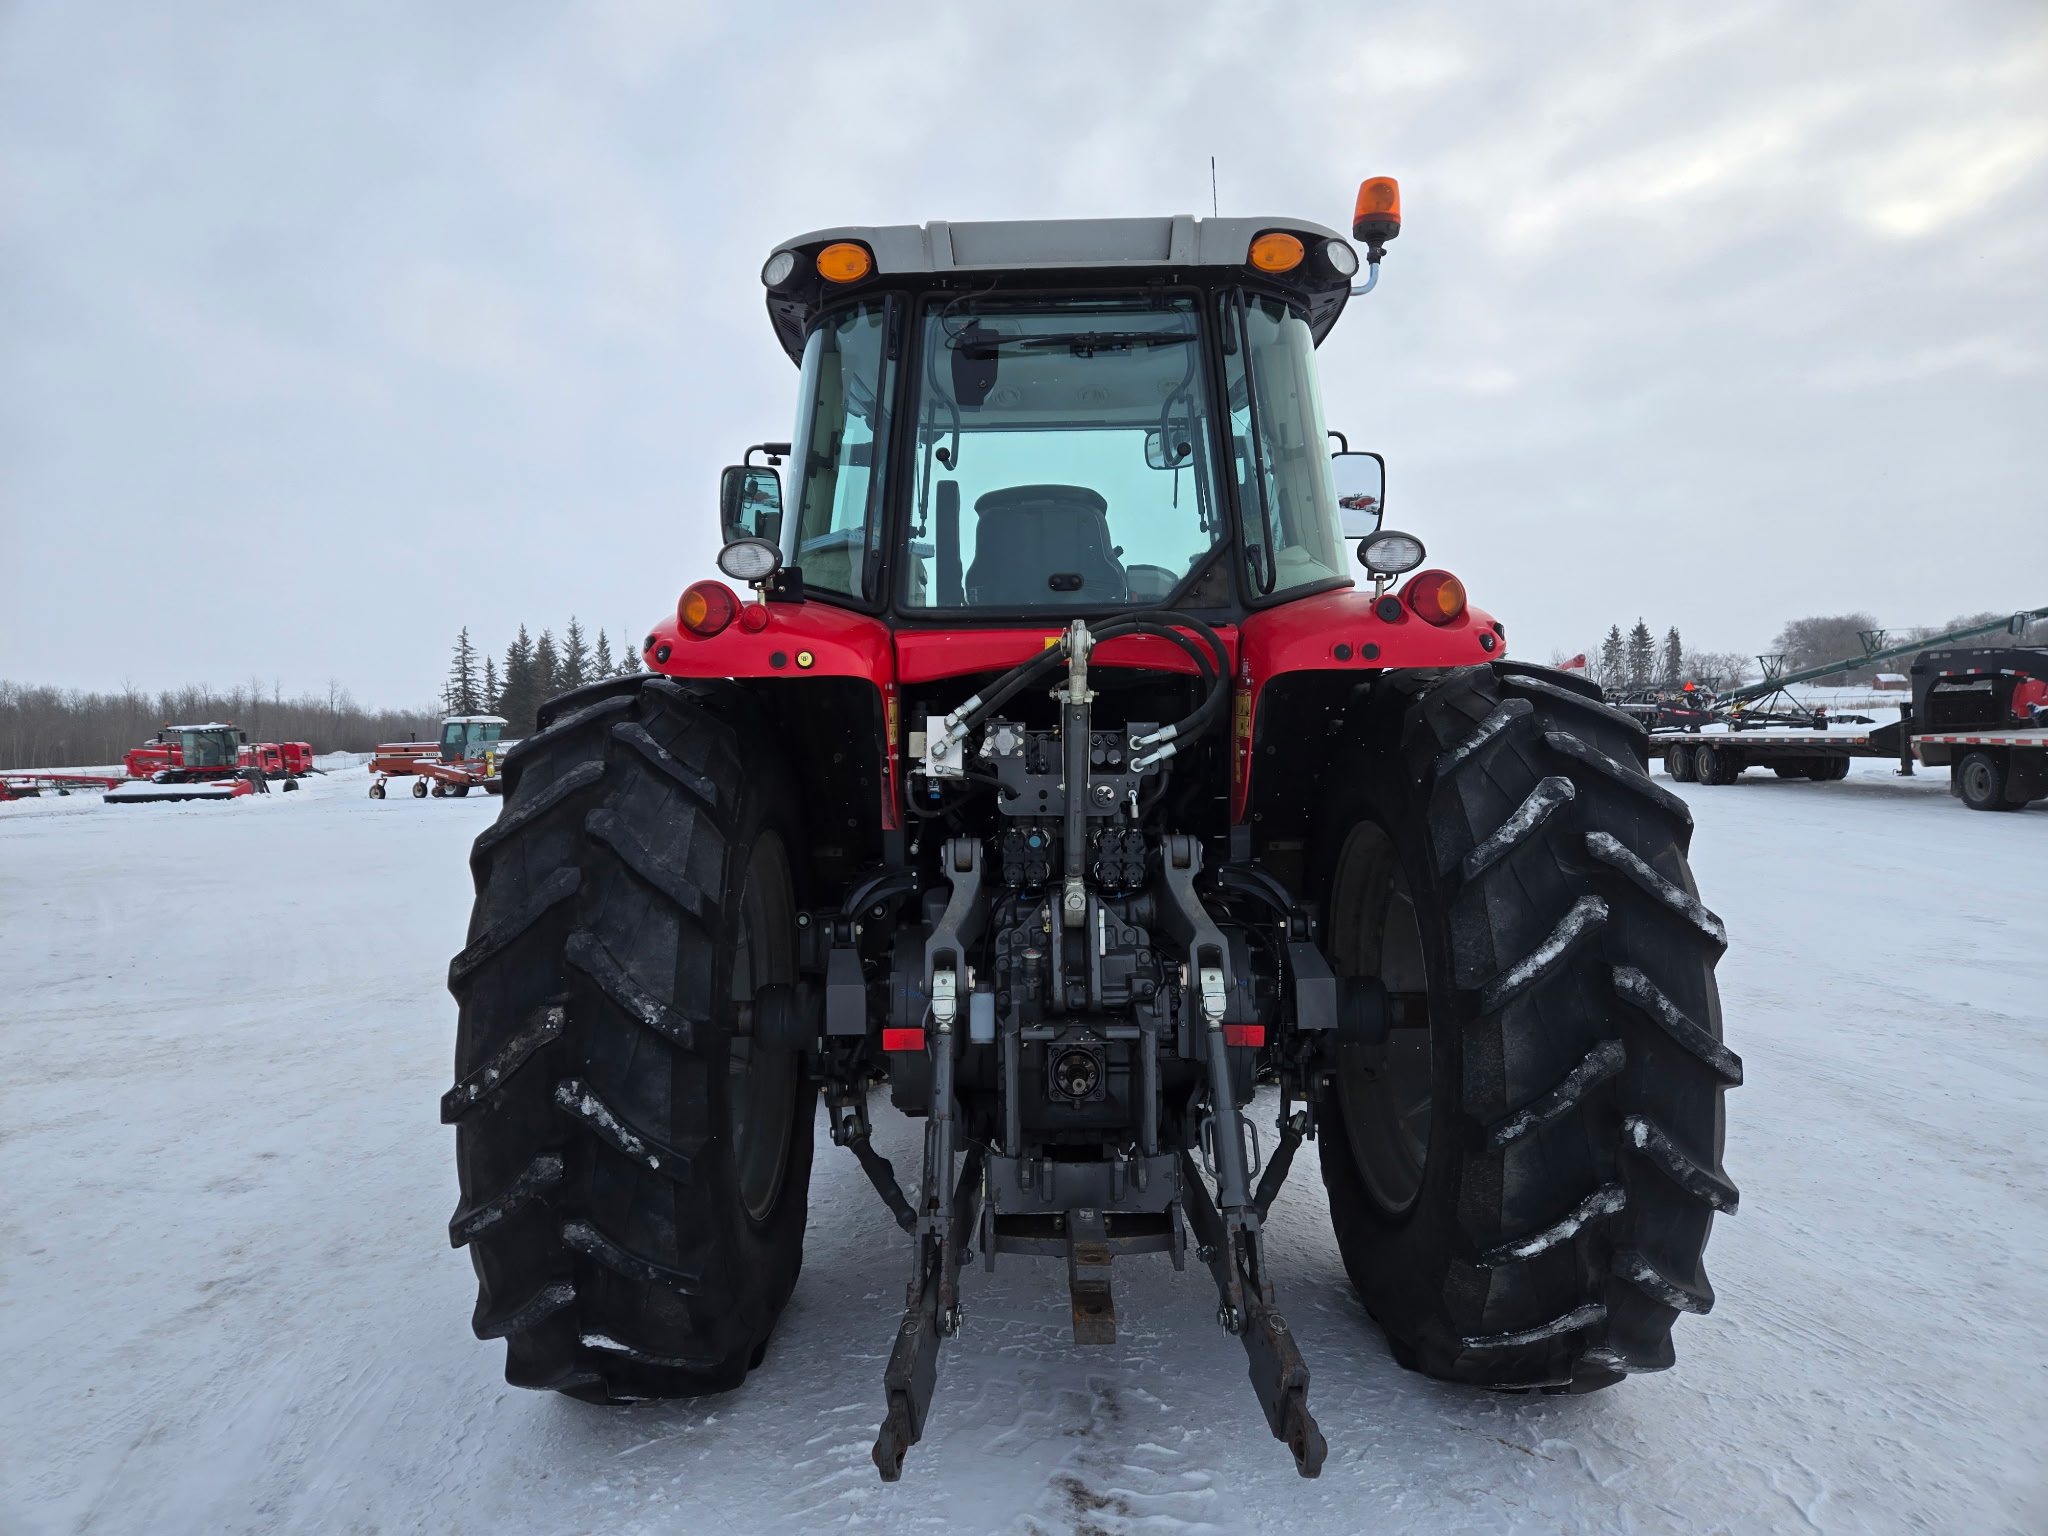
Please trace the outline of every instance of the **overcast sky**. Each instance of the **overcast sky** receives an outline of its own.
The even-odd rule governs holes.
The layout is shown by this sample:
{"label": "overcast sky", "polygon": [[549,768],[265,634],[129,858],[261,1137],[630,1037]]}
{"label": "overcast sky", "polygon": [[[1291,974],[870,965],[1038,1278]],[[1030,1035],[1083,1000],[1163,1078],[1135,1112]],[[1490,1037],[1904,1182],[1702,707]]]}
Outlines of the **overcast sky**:
{"label": "overcast sky", "polygon": [[0,678],[83,687],[275,680],[289,693],[340,680],[366,702],[411,704],[434,695],[457,627],[499,651],[517,622],[638,634],[711,564],[716,472],[748,443],[789,433],[796,375],[770,335],[756,274],[776,239],[826,224],[1207,212],[1213,153],[1223,213],[1295,215],[1342,227],[1361,176],[1399,176],[1407,222],[1376,293],[1350,310],[1322,351],[1330,421],[1389,457],[1389,524],[1418,533],[1536,660],[1641,616],[1706,648],[1755,651],[1791,616],[1864,607],[1893,627],[2048,600],[2048,8],[2039,1],[1545,4],[1058,3],[1018,6],[595,3],[183,4],[0,0]]}

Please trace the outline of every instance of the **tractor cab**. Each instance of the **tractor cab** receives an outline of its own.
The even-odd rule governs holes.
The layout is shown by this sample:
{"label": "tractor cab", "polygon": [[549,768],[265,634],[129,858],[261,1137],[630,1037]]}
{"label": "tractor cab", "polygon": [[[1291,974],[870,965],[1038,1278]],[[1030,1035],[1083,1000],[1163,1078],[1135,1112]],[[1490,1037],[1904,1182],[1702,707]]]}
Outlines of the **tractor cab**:
{"label": "tractor cab", "polygon": [[[1172,608],[1230,622],[1259,607],[1354,585],[1347,542],[1379,531],[1384,463],[1327,429],[1314,356],[1353,292],[1361,256],[1338,232],[1300,220],[1185,217],[831,229],[799,237],[776,250],[763,274],[777,336],[803,373],[792,442],[761,445],[771,462],[728,469],[722,496],[727,575],[768,582],[769,596],[800,594],[925,625]],[[1375,267],[1391,229],[1354,227]],[[790,457],[786,488],[774,465]]]}
{"label": "tractor cab", "polygon": [[239,766],[243,733],[231,724],[212,723],[203,725],[167,726],[157,740],[178,747],[179,765],[188,772],[233,770]]}
{"label": "tractor cab", "polygon": [[480,760],[496,753],[507,721],[502,717],[482,715],[444,719],[440,747],[440,760],[446,763]]}

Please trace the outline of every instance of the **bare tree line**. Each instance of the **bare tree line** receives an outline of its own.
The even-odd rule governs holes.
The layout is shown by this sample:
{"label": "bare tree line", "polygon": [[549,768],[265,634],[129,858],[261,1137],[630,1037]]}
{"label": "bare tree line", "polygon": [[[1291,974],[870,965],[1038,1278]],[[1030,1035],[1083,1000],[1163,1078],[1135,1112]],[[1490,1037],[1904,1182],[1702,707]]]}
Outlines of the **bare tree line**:
{"label": "bare tree line", "polygon": [[286,697],[275,686],[268,693],[259,682],[223,690],[204,685],[156,693],[130,688],[112,694],[32,686],[0,680],[0,766],[26,769],[113,764],[168,723],[233,722],[254,741],[306,741],[316,753],[369,750],[379,741],[437,737],[439,712],[432,704],[411,710],[367,710],[358,705],[348,690],[333,682],[324,693]]}

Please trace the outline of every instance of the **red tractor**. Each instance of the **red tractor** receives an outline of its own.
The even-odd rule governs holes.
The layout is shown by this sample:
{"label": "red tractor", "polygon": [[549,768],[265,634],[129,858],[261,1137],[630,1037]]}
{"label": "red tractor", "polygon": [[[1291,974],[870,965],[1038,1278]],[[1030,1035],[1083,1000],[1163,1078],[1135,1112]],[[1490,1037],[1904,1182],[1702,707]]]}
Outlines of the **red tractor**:
{"label": "red tractor", "polygon": [[[576,689],[547,704],[534,735],[506,754],[500,818],[475,841],[471,940],[449,967],[460,1009],[455,1081],[442,1110],[456,1128],[461,1200],[449,1232],[480,1282],[474,1330],[505,1341],[509,1381],[605,1404],[727,1391],[761,1360],[799,1273],[817,1098],[903,1236],[908,1287],[884,1377],[879,1470],[899,1477],[906,1448],[921,1438],[944,1340],[960,1327],[968,1260],[1065,1264],[1077,1345],[1115,1339],[1114,1264],[1157,1254],[1212,1281],[1269,1428],[1313,1477],[1326,1456],[1265,1222],[1306,1140],[1313,1140],[1348,1275],[1403,1366],[1499,1392],[1586,1392],[1671,1365],[1673,1320],[1714,1298],[1700,1260],[1713,1218],[1738,1195],[1722,1171],[1723,1090],[1742,1075],[1723,1041],[1713,969],[1726,941],[1687,869],[1687,807],[1645,774],[1645,732],[1582,678],[1506,659],[1503,630],[1418,541],[1380,526],[1382,463],[1328,448],[1315,354],[1353,295],[1371,288],[1399,200],[1391,182],[1362,187],[1353,234],[1372,278],[1355,288],[1358,250],[1333,230],[1301,220],[1192,217],[825,229],[778,245],[761,273],[776,337],[800,372],[795,436],[727,471],[722,491],[725,576],[695,583],[645,641],[646,675]],[[925,1123],[921,1166],[902,1176],[869,1144],[872,1092]]]}

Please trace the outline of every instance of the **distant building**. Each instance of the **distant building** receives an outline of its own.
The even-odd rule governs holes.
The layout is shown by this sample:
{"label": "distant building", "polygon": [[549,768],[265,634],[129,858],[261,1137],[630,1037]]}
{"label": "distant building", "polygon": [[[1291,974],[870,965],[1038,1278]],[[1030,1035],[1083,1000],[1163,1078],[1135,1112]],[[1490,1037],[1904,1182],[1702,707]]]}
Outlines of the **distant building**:
{"label": "distant building", "polygon": [[1879,690],[1889,690],[1904,691],[1909,689],[1909,681],[1905,675],[1893,673],[1878,673],[1875,678],[1873,686]]}

